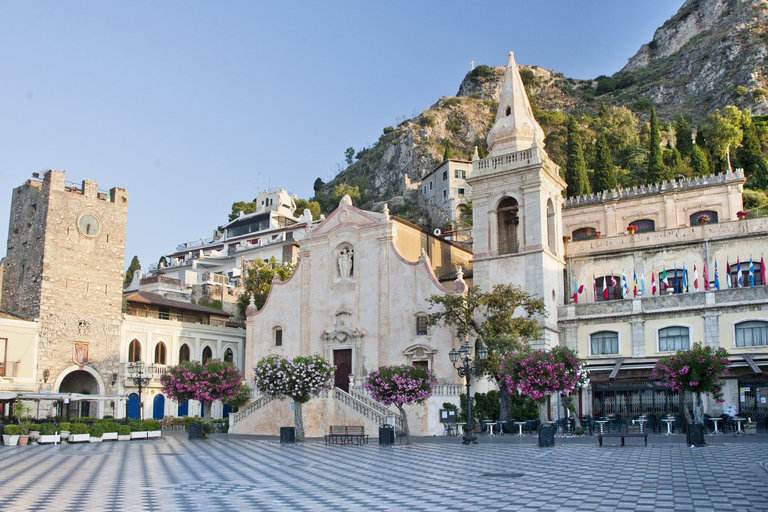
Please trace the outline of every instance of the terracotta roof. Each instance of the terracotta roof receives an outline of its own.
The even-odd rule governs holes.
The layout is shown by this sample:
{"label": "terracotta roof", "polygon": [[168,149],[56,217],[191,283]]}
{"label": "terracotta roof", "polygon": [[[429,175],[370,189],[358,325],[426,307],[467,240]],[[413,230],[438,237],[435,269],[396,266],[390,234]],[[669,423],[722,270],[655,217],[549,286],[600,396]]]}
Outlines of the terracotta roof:
{"label": "terracotta roof", "polygon": [[[441,282],[452,281],[456,280],[458,275],[458,271],[453,271],[438,277],[438,281]],[[464,279],[473,277],[473,270],[472,266],[467,268],[463,268],[463,275]]]}
{"label": "terracotta roof", "polygon": [[146,291],[138,291],[126,294],[125,299],[129,302],[173,308],[185,311],[189,311],[229,317],[232,316],[223,311],[207,307],[186,302],[169,299],[155,293]]}

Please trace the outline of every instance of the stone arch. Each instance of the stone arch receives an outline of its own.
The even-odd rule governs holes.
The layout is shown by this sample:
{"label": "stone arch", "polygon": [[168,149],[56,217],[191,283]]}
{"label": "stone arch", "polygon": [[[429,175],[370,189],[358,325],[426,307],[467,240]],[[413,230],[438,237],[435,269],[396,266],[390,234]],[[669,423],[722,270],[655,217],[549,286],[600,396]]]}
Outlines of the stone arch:
{"label": "stone arch", "polygon": [[514,197],[506,196],[499,201],[495,210],[497,219],[497,246],[498,254],[514,254],[519,252],[519,247],[521,238],[520,219],[520,206],[518,202]]}
{"label": "stone arch", "polygon": [[557,254],[557,233],[556,222],[557,218],[555,206],[551,198],[547,199],[547,244],[549,249],[553,254]]}
{"label": "stone arch", "polygon": [[433,369],[434,357],[438,350],[429,345],[421,343],[410,345],[410,346],[403,350],[403,353],[406,357],[408,364],[414,365],[420,362],[426,361],[429,369]]}

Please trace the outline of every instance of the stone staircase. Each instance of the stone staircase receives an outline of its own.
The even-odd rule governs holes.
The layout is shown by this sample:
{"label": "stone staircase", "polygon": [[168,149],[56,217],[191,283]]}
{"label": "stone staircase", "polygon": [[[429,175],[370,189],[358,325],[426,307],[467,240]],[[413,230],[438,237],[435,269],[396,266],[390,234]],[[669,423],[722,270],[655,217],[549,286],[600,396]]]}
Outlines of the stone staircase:
{"label": "stone staircase", "polygon": [[418,204],[427,210],[433,225],[441,227],[450,224],[453,229],[456,229],[450,218],[450,215],[440,208],[430,203],[419,194],[416,195]]}
{"label": "stone staircase", "polygon": [[230,428],[239,422],[243,421],[248,416],[275,400],[275,397],[266,395],[260,395],[253,401],[238,410],[237,412],[230,415]]}

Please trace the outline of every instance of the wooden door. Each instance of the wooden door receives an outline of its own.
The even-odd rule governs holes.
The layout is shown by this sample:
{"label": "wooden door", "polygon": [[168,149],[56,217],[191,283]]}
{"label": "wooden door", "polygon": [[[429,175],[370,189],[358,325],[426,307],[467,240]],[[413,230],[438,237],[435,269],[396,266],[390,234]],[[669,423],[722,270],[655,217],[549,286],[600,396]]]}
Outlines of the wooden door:
{"label": "wooden door", "polygon": [[335,386],[349,393],[349,375],[351,374],[352,356],[352,349],[344,349],[342,350],[334,350],[333,358],[336,369],[334,374]]}

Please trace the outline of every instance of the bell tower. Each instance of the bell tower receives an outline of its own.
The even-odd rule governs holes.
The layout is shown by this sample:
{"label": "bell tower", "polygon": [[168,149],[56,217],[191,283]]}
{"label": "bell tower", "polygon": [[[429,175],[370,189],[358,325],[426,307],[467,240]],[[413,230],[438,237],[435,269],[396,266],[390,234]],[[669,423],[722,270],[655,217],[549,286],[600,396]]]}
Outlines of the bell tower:
{"label": "bell tower", "polygon": [[563,271],[565,266],[561,219],[563,201],[562,192],[567,186],[559,174],[559,168],[548,156],[544,148],[544,132],[534,117],[513,53],[510,51],[495,122],[487,137],[489,153],[486,159],[480,159],[475,153],[471,177],[467,181],[472,188],[474,256],[473,262],[474,282],[484,290],[491,290],[495,284],[517,284],[535,297],[544,298],[548,315],[543,321],[542,345],[534,348],[547,348],[559,344],[557,321],[557,306],[563,303]]}

